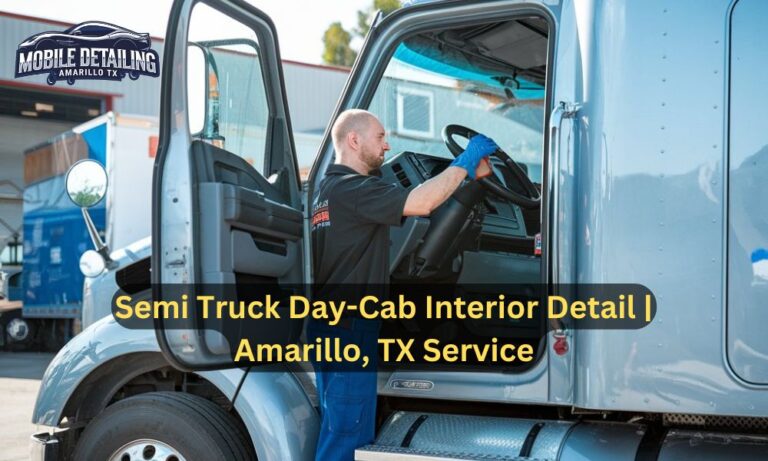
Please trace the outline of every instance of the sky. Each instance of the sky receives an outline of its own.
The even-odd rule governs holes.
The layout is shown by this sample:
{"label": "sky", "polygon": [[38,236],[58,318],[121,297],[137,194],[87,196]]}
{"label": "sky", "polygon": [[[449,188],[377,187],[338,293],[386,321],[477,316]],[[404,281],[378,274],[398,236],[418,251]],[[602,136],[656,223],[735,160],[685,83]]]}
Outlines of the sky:
{"label": "sky", "polygon": [[[269,15],[275,23],[278,31],[282,57],[286,59],[318,64],[322,62],[322,36],[329,24],[335,21],[341,21],[345,28],[350,31],[357,23],[357,10],[364,9],[374,2],[370,0],[336,0],[323,2],[316,0],[246,0]],[[91,20],[100,20],[116,24],[140,33],[148,33],[159,38],[165,36],[168,15],[172,4],[170,0],[0,0],[0,10],[13,13],[75,23]],[[353,46],[359,46],[359,41],[354,41]]]}

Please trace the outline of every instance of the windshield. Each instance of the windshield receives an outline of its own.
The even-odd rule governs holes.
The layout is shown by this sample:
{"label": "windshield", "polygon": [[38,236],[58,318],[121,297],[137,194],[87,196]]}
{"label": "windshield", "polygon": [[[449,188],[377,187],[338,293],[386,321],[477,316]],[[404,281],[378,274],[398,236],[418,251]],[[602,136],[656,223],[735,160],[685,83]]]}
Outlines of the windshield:
{"label": "windshield", "polygon": [[[541,182],[544,129],[545,79],[545,66],[537,67],[530,55],[523,58],[534,63],[526,67],[521,66],[522,54],[514,55],[514,44],[492,50],[497,56],[479,55],[468,52],[461,46],[445,46],[449,39],[443,35],[427,34],[401,43],[387,67],[369,107],[384,123],[391,148],[387,158],[403,151],[419,152],[447,158],[452,158],[441,137],[442,128],[449,124],[465,125],[492,138],[514,159],[527,167],[529,177],[536,182]],[[511,23],[497,25],[496,29],[506,34],[512,27]],[[543,58],[537,58],[546,63],[546,36],[543,36]],[[507,57],[507,61],[500,60],[501,56]]]}

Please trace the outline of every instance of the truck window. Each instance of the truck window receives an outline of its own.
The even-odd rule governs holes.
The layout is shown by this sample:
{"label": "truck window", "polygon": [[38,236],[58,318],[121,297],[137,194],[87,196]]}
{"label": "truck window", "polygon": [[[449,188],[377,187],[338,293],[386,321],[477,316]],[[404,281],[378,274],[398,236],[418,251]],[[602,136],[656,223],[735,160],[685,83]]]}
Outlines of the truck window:
{"label": "truck window", "polygon": [[[490,137],[517,163],[533,184],[532,189],[541,189],[544,153],[550,26],[546,19],[528,14],[496,19],[485,23],[426,31],[408,37],[397,45],[366,108],[380,119],[385,128],[390,146],[382,170],[382,177],[408,188],[417,186],[443,171],[454,157],[443,138],[445,127],[459,125]],[[450,246],[424,245],[411,257],[399,261],[392,271],[393,284],[419,279],[445,283],[479,283],[505,285],[506,292],[524,298],[529,292],[522,286],[542,283],[541,246],[541,202],[519,203],[492,193],[485,193],[472,209],[476,220],[451,237]],[[506,341],[543,341],[544,319],[523,319],[491,324],[472,324],[466,328],[470,333],[463,341],[472,342],[472,335],[488,338],[503,330]],[[515,169],[492,155],[496,183],[516,192],[524,189]],[[440,337],[441,332],[422,324],[427,337]],[[437,230],[442,223],[439,215],[434,214],[429,218]],[[468,141],[459,135],[455,140],[462,149]],[[436,240],[428,233],[423,240],[431,243]],[[513,370],[524,373],[527,366]],[[455,126],[448,131],[460,131]]]}
{"label": "truck window", "polygon": [[768,90],[764,76],[768,68],[768,50],[763,44],[765,35],[764,26],[768,18],[768,3],[762,0],[740,0],[734,7],[731,20],[730,91],[730,128],[728,159],[728,236],[727,245],[728,333],[729,355],[736,372],[749,381],[768,382],[768,374],[763,363],[768,352],[768,339],[764,333],[768,317],[764,302],[768,297],[768,196],[768,120],[765,116],[765,107],[768,100]]}
{"label": "truck window", "polygon": [[269,110],[260,60],[258,40],[253,30],[243,24],[204,4],[198,3],[192,13],[188,40],[204,48],[207,53],[209,72],[206,118],[204,130],[199,133],[190,133],[195,137],[220,147],[244,159],[260,173],[264,171]]}
{"label": "truck window", "polygon": [[[492,138],[527,174],[536,187],[541,188],[543,169],[549,36],[549,25],[545,19],[532,15],[496,22],[420,33],[401,42],[390,59],[368,107],[384,124],[391,149],[387,154],[388,160],[405,152],[454,159],[441,136],[444,127],[453,124],[465,126]],[[494,257],[508,261],[520,259],[522,269],[496,270],[505,282],[514,281],[527,283],[540,280],[539,248],[542,212],[539,207],[524,209],[488,193],[483,208],[483,230],[478,241],[481,254],[494,253]],[[515,190],[516,181],[509,169],[499,160],[491,157],[498,181]],[[430,176],[439,173],[449,162],[430,162]],[[460,145],[467,140],[456,138]]]}
{"label": "truck window", "polygon": [[490,136],[516,161],[527,167],[529,177],[536,183],[541,183],[544,130],[545,90],[548,27],[544,20],[533,17],[462,29],[444,30],[419,35],[401,43],[390,61],[369,107],[384,123],[392,149],[389,157],[405,150],[453,158],[441,138],[441,129],[448,124],[464,125]]}

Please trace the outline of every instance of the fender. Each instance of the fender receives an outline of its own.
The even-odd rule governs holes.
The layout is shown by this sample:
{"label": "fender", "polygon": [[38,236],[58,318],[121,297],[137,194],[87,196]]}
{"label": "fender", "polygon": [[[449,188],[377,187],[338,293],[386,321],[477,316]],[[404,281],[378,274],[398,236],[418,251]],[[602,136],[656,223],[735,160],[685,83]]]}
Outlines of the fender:
{"label": "fender", "polygon": [[[257,454],[259,461],[313,461],[315,457],[316,440],[320,429],[320,417],[294,374],[284,368],[273,368],[249,372],[235,402],[235,408],[247,427]],[[199,373],[206,378],[210,372]]]}
{"label": "fender", "polygon": [[[89,327],[63,347],[49,365],[42,379],[32,418],[34,424],[54,427],[59,425],[65,409],[81,386],[89,386],[88,377],[100,373],[117,388],[134,377],[167,364],[161,357],[154,330],[129,330],[116,323],[109,315]],[[319,419],[317,413],[295,376],[286,369],[275,369],[247,373],[235,403],[235,409],[245,424],[259,460],[305,461],[313,459],[316,437],[319,430]],[[217,387],[231,402],[245,373],[241,368],[196,373]],[[87,403],[89,409],[99,412],[107,402],[97,400]],[[115,359],[121,360],[119,367],[115,367]]]}

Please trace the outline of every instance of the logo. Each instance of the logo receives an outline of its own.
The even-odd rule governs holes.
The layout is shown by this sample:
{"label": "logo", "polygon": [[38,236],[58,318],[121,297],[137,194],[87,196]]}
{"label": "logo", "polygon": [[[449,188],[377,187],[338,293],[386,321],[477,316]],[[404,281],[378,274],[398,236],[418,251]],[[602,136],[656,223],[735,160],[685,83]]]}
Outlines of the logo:
{"label": "logo", "polygon": [[159,77],[159,58],[157,52],[151,49],[151,40],[148,33],[140,34],[118,26],[102,22],[88,21],[74,26],[62,32],[49,31],[33,35],[20,44],[17,50],[15,78],[48,73],[47,84],[52,85],[61,80],[71,85],[78,79],[122,80],[126,75],[134,81],[142,75]]}
{"label": "logo", "polygon": [[426,380],[394,380],[390,383],[390,387],[394,389],[400,389],[413,390],[428,391],[433,389],[434,383],[430,381]]}
{"label": "logo", "polygon": [[331,225],[331,223],[328,205],[328,199],[320,203],[316,203],[313,208],[312,223],[312,230],[318,229],[323,227],[327,227]]}

